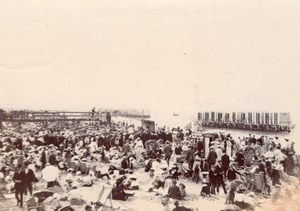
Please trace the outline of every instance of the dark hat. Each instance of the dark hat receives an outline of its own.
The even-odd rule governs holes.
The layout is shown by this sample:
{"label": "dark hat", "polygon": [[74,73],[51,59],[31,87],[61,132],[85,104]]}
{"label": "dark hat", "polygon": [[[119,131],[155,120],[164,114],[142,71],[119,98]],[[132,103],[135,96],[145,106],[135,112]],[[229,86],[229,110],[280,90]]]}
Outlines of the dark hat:
{"label": "dark hat", "polygon": [[93,208],[89,205],[86,205],[85,208],[85,210],[91,209]]}
{"label": "dark hat", "polygon": [[185,187],[186,186],[182,183],[178,184],[181,185],[184,189]]}

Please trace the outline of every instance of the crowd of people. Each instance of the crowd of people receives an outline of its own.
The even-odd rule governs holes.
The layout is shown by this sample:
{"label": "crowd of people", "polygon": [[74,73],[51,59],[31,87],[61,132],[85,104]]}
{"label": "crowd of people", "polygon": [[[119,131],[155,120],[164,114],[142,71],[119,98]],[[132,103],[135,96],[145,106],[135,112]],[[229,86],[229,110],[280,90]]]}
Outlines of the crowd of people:
{"label": "crowd of people", "polygon": [[[85,123],[59,124],[54,122],[51,126],[37,125],[20,128],[8,127],[2,131],[0,144],[1,154],[1,183],[6,185],[6,192],[14,192],[17,204],[22,207],[24,194],[33,195],[33,184],[38,181],[43,181],[47,184],[47,188],[61,187],[65,193],[64,197],[74,205],[85,203],[78,188],[83,186],[88,187],[95,185],[97,180],[114,180],[112,191],[112,199],[125,201],[136,194],[132,191],[139,190],[137,179],[132,176],[134,172],[142,169],[148,175],[146,179],[149,184],[148,192],[156,192],[163,189],[163,197],[175,200],[175,210],[181,210],[188,209],[178,205],[178,201],[186,198],[189,193],[184,183],[179,179],[184,178],[199,185],[199,194],[208,195],[219,194],[220,186],[227,197],[226,202],[230,204],[234,202],[234,191],[242,191],[242,187],[234,187],[230,188],[230,184],[238,179],[242,180],[252,173],[259,173],[263,175],[263,179],[269,194],[272,186],[280,186],[281,180],[286,179],[288,175],[295,176],[294,169],[296,164],[295,159],[294,143],[287,139],[282,142],[276,137],[272,138],[262,136],[258,138],[251,134],[247,137],[234,139],[230,134],[213,133],[207,149],[204,136],[194,136],[191,130],[183,130],[179,128],[161,128],[154,132],[144,129],[137,130],[134,126],[123,123],[114,123],[103,125]],[[90,209],[90,205],[86,207]]]}

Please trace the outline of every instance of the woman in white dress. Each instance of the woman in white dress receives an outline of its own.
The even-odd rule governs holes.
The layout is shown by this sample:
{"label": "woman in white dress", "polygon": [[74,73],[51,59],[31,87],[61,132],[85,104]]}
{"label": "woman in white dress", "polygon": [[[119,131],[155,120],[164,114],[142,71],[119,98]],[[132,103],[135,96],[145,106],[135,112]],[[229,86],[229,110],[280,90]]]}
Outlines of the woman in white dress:
{"label": "woman in white dress", "polygon": [[226,143],[226,152],[229,157],[232,157],[232,144],[230,140],[227,140]]}
{"label": "woman in white dress", "polygon": [[134,149],[135,149],[135,153],[137,162],[141,162],[139,161],[143,160],[142,153],[144,150],[144,146],[142,140],[139,138],[138,137],[135,141],[136,143]]}
{"label": "woman in white dress", "polygon": [[170,170],[173,166],[173,164],[177,163],[177,157],[175,153],[174,154],[174,150],[170,158],[169,164],[169,168]]}

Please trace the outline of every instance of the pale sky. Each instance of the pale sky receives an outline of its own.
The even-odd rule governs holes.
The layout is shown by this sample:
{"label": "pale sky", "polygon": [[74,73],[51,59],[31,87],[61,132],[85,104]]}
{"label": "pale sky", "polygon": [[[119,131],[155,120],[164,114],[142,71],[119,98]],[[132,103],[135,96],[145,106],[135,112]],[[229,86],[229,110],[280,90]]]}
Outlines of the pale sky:
{"label": "pale sky", "polygon": [[96,0],[69,0],[26,0],[0,0],[0,107],[32,109],[67,109],[84,110],[103,107],[147,108],[153,111],[176,112],[184,112],[191,113],[198,110],[285,111],[296,112],[299,106],[300,87],[299,83],[300,57],[300,1],[229,0],[225,1],[205,0]]}

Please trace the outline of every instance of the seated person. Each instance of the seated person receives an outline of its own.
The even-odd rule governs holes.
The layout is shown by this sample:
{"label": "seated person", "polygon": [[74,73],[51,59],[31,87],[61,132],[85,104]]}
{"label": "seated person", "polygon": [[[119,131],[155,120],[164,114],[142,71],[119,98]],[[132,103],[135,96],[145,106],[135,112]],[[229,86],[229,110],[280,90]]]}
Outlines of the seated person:
{"label": "seated person", "polygon": [[179,179],[179,177],[181,174],[181,172],[180,172],[178,167],[176,162],[175,164],[174,162],[173,167],[169,170],[170,176],[171,174],[174,179]]}
{"label": "seated person", "polygon": [[[49,197],[43,201],[43,203],[45,206],[47,210],[59,210],[60,207],[61,209],[61,205],[59,200],[60,196],[56,193],[54,195]],[[33,206],[35,203],[34,201],[34,203]]]}
{"label": "seated person", "polygon": [[180,182],[179,186],[181,197],[182,200],[186,195],[185,185],[181,183]]}
{"label": "seated person", "polygon": [[132,169],[136,168],[137,163],[136,165],[136,159],[132,157],[129,158],[129,164],[128,162],[129,168],[129,169],[134,170]]}
{"label": "seated person", "polygon": [[116,185],[112,190],[112,199],[117,200],[127,201],[125,200],[129,199],[127,198],[134,195],[134,193],[130,194],[131,193],[126,193],[122,187],[121,183],[122,182],[118,181],[117,180]]}
{"label": "seated person", "polygon": [[152,167],[149,172],[149,175],[150,179],[154,179],[155,173],[154,175],[155,171]]}
{"label": "seated person", "polygon": [[118,168],[113,165],[110,165],[108,171],[109,174],[114,174],[115,169],[116,170],[120,170]]}
{"label": "seated person", "polygon": [[193,171],[191,170],[187,161],[184,161],[183,165],[182,166],[183,173],[185,177],[192,177],[193,173]]}
{"label": "seated person", "polygon": [[175,184],[177,184],[176,180],[173,179],[172,184],[173,185],[169,187],[167,196],[174,199],[181,199],[181,193],[179,187]]}
{"label": "seated person", "polygon": [[82,186],[89,187],[93,185],[93,179],[92,174],[88,174],[90,175],[87,175],[83,177],[81,182]]}
{"label": "seated person", "polygon": [[125,178],[122,183],[122,185],[123,189],[128,190],[138,190],[139,188],[139,186],[135,183],[136,179],[137,178],[128,178],[130,179]]}
{"label": "seated person", "polygon": [[257,169],[256,167],[255,173],[259,173],[263,174],[263,176],[264,182],[268,192],[268,195],[270,195],[271,190],[270,185],[269,185],[267,180],[266,175],[265,165],[262,163],[260,164],[259,165]]}
{"label": "seated person", "polygon": [[149,172],[152,167],[152,161],[149,157],[145,157],[145,163],[144,161],[145,167],[145,172]]}
{"label": "seated person", "polygon": [[187,209],[187,208],[183,206],[179,206],[179,202],[177,201],[174,202],[175,208],[174,207],[173,211],[187,211],[190,209]]}
{"label": "seated person", "polygon": [[69,203],[72,205],[83,205],[85,202],[81,199],[83,198],[80,192],[77,188],[77,186],[74,182],[74,184],[72,184],[72,191],[71,189],[67,196],[67,200],[71,202]]}
{"label": "seated person", "polygon": [[129,168],[129,164],[128,160],[126,156],[123,156],[122,160],[121,161],[121,167],[122,169],[126,169]]}
{"label": "seated person", "polygon": [[165,183],[158,177],[160,176],[156,176],[152,184],[153,186],[153,188],[158,189],[161,187],[163,187],[163,183]]}
{"label": "seated person", "polygon": [[100,178],[103,179],[101,178],[106,177],[107,179],[111,179],[110,178],[108,173],[103,173],[102,175],[100,168],[96,168],[95,171],[95,176],[96,178]]}
{"label": "seated person", "polygon": [[73,182],[75,178],[73,169],[71,168],[70,167],[67,171],[67,174],[65,178],[66,182]]}
{"label": "seated person", "polygon": [[76,175],[74,178],[75,181],[80,182],[82,181],[82,178],[81,173],[82,172],[78,171],[77,170]]}

